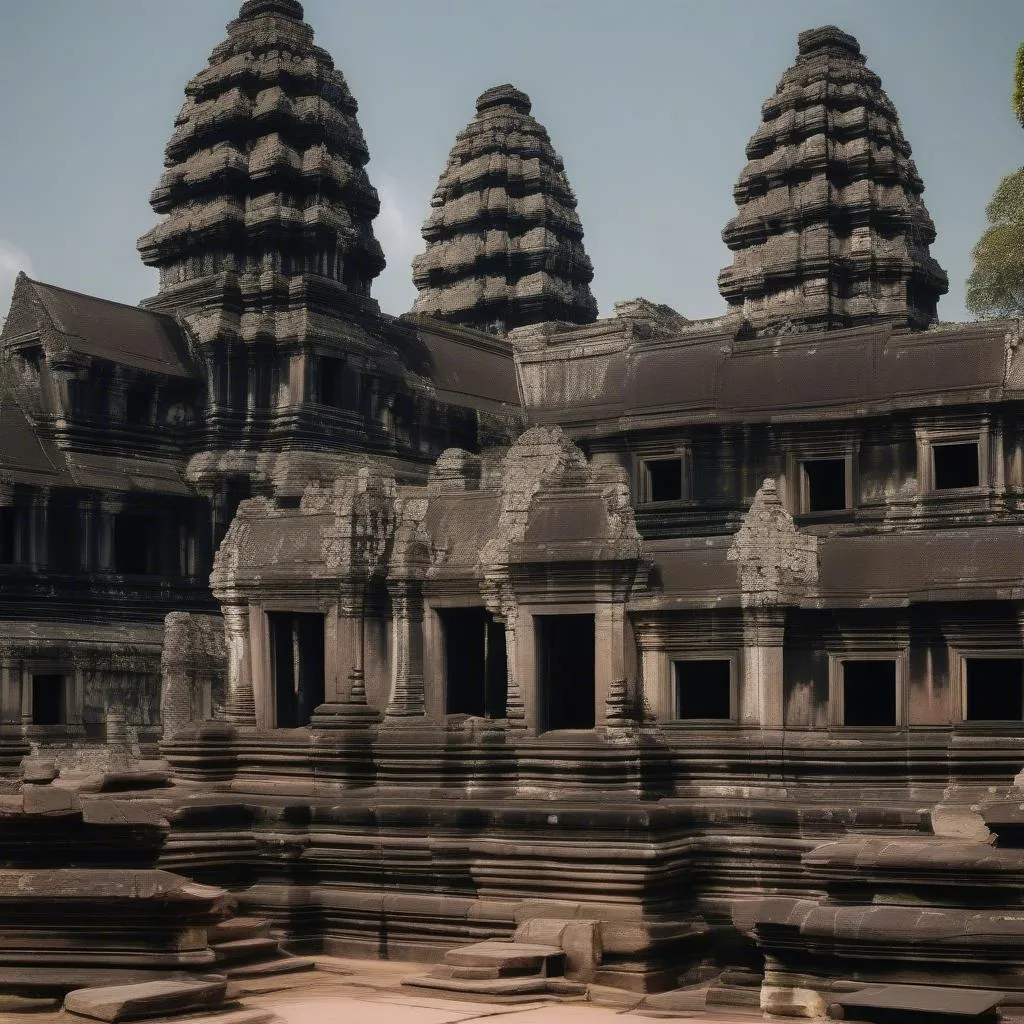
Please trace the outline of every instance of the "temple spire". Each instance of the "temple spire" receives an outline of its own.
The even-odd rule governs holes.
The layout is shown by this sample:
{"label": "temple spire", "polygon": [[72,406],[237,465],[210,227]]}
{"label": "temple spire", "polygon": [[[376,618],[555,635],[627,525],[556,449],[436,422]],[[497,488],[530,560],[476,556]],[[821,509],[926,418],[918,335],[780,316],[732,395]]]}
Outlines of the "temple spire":
{"label": "temple spire", "polygon": [[432,200],[432,211],[422,229],[427,250],[413,261],[413,279],[419,293],[413,310],[476,328],[501,332],[517,327],[545,321],[593,322],[598,310],[589,287],[594,272],[582,244],[583,232],[576,209],[576,199],[545,128],[531,116],[531,101],[525,93],[508,84],[486,90],[476,101],[476,116],[457,138]]}
{"label": "temple spire", "polygon": [[921,198],[924,189],[894,107],[876,75],[868,69],[856,39],[832,25],[800,33],[798,57],[762,108],[762,123],[747,145],[748,162],[733,191],[739,209],[722,234],[735,258],[718,276],[721,295],[761,334],[783,329],[833,329],[881,320],[920,329],[935,321],[937,299],[949,289],[946,274],[928,252],[936,230]]}
{"label": "temple spire", "polygon": [[159,303],[178,302],[183,309],[217,305],[225,289],[242,298],[243,312],[250,306],[265,311],[284,301],[298,278],[365,298],[386,263],[371,226],[380,202],[365,173],[369,155],[357,118],[357,104],[328,53],[316,45],[299,0],[247,0],[227,29],[227,39],[213,50],[208,66],[191,80],[166,153],[166,170],[151,197],[152,208],[164,219],[138,242],[143,261],[161,272]]}

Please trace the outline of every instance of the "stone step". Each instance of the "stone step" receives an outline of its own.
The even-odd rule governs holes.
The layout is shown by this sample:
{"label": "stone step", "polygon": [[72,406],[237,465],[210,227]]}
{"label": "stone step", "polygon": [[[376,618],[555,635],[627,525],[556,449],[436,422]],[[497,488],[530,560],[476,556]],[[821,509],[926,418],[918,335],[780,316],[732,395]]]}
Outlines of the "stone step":
{"label": "stone step", "polygon": [[226,967],[226,974],[231,979],[261,977],[266,977],[310,971],[316,969],[316,961],[312,958],[286,956],[275,959],[252,963],[246,963]]}
{"label": "stone step", "polygon": [[64,1001],[64,1008],[67,1013],[112,1024],[118,1022],[192,1013],[221,1006],[226,992],[226,981],[223,977],[211,978],[197,977],[191,980],[159,981],[116,987],[81,989],[69,992]]}
{"label": "stone step", "polygon": [[[64,967],[0,964],[0,995],[20,995],[62,998],[72,990],[102,987],[107,988],[124,986],[154,981],[190,980],[197,975],[177,970],[141,969],[98,967]],[[213,972],[204,972],[202,977],[213,978]],[[219,974],[221,978],[226,981],[226,976]]]}
{"label": "stone step", "polygon": [[270,922],[260,918],[250,917],[233,917],[215,925],[208,929],[208,940],[211,946],[242,939],[267,937],[270,930]]}
{"label": "stone step", "polygon": [[448,977],[437,977],[423,976],[413,979],[403,980],[402,985],[481,995],[518,995],[547,993],[549,979],[537,976],[488,979],[460,979]]}
{"label": "stone step", "polygon": [[280,949],[277,940],[269,937],[254,937],[219,943],[213,948],[218,964],[222,965],[246,963],[280,956]]}
{"label": "stone step", "polygon": [[1001,991],[940,986],[892,984],[888,985],[871,985],[853,992],[830,994],[828,1010],[831,1019],[892,1024],[921,1024],[941,1022],[945,1024],[973,1021],[995,1022],[998,1017],[997,1007],[1006,995]]}
{"label": "stone step", "polygon": [[431,972],[433,976],[444,976],[462,979],[494,979],[501,976],[499,969],[495,967],[468,967],[445,965],[446,971]]}
{"label": "stone step", "polygon": [[450,950],[445,954],[444,962],[451,967],[495,967],[502,977],[511,972],[518,974],[528,973],[543,976],[561,975],[564,969],[565,953],[560,947],[488,940],[479,943]]}

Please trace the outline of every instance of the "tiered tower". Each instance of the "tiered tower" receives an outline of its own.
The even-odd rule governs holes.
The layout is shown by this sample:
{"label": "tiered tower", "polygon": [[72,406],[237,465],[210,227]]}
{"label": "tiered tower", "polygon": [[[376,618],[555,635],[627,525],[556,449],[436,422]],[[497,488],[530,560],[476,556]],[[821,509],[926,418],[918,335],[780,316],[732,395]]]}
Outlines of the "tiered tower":
{"label": "tiered tower", "polygon": [[732,309],[740,311],[755,331],[768,334],[787,329],[833,329],[884,319],[919,330],[935,320],[937,299],[949,289],[946,274],[928,252],[936,231],[921,198],[923,187],[894,108],[876,75],[868,69],[856,39],[832,25],[800,33],[797,62],[783,74],[775,93],[762,107],[762,123],[747,145],[748,162],[733,191],[740,210],[723,231],[723,239],[735,255],[731,266],[721,270],[718,287]]}
{"label": "tiered tower", "polygon": [[427,250],[413,260],[413,278],[419,293],[413,311],[500,334],[517,327],[549,320],[583,324],[596,320],[597,305],[589,289],[594,270],[582,244],[583,232],[576,209],[577,202],[545,127],[532,117],[530,97],[509,84],[486,90],[476,101],[477,115],[458,136],[431,202],[433,209],[422,230]]}
{"label": "tiered tower", "polygon": [[234,333],[244,341],[295,334],[296,323],[287,328],[275,313],[336,303],[339,293],[365,299],[386,262],[371,227],[380,202],[364,171],[369,155],[357,118],[357,105],[328,52],[313,44],[313,31],[303,20],[303,8],[297,0],[247,0],[228,29],[228,39],[213,50],[208,67],[191,80],[166,153],[166,170],[151,197],[152,208],[165,219],[138,242],[143,262],[160,270],[160,295],[151,305],[189,312],[204,341]]}

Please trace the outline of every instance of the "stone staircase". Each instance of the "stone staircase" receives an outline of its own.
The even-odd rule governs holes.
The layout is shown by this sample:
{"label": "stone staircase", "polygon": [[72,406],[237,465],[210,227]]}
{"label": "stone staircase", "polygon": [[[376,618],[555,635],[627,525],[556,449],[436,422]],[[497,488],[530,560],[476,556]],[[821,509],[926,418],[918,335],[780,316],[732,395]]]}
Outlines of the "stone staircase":
{"label": "stone staircase", "polygon": [[270,934],[271,926],[269,922],[260,918],[237,916],[222,921],[208,929],[208,942],[216,958],[216,969],[230,980],[263,978],[268,979],[315,969],[315,961],[311,958],[294,956],[282,950],[277,939]]}
{"label": "stone staircase", "polygon": [[501,997],[534,996],[541,994],[552,994],[564,996],[581,996],[587,992],[586,985],[568,980],[563,976],[565,967],[565,950],[556,946],[494,940],[489,940],[451,950],[444,956],[444,962],[434,968],[426,975],[403,980],[403,985],[470,994]]}

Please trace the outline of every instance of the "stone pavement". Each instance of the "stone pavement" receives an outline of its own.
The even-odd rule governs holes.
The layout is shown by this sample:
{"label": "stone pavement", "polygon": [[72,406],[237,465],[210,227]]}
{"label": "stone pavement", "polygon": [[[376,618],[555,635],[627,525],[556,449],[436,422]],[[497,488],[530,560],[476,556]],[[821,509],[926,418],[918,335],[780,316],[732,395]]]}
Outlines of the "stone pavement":
{"label": "stone pavement", "polygon": [[370,962],[316,957],[321,969],[311,976],[293,979],[288,990],[244,995],[245,1005],[272,1010],[284,1024],[363,1024],[452,1024],[486,1020],[491,1024],[609,1024],[616,1020],[687,1019],[712,1024],[751,1024],[765,1020],[761,1014],[708,1011],[667,1011],[642,1008],[643,995],[593,987],[591,997],[571,1000],[533,1000],[518,1002],[500,1002],[481,999],[464,1000],[441,994],[435,996],[401,987],[401,979],[425,972],[428,965],[393,962]]}

